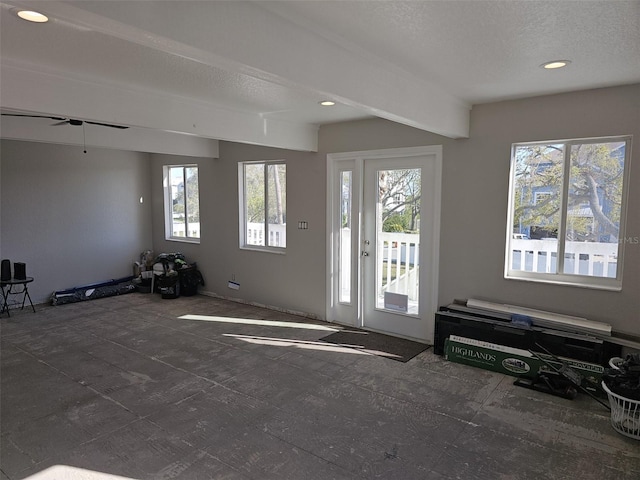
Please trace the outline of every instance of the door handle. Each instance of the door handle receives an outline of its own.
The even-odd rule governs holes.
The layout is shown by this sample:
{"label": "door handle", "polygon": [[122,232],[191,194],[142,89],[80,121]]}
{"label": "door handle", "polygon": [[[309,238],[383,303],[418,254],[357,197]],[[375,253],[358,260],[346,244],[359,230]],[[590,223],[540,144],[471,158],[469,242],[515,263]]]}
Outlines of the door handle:
{"label": "door handle", "polygon": [[363,250],[361,253],[362,256],[364,257],[369,256],[369,253],[368,252]]}

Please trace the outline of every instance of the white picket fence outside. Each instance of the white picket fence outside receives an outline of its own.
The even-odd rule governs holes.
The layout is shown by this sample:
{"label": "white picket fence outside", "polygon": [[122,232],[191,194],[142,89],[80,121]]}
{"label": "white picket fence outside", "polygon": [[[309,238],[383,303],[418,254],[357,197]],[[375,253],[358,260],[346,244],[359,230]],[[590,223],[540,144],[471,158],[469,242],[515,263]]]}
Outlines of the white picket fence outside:
{"label": "white picket fence outside", "polygon": [[[615,278],[617,269],[618,243],[578,242],[568,241],[565,247],[565,273]],[[534,240],[526,239],[512,239],[510,244],[511,254],[511,269],[544,273],[555,273],[557,266],[557,239]]]}
{"label": "white picket fence outside", "polygon": [[[387,232],[378,232],[378,241],[377,270],[379,272],[377,290],[382,295],[386,292],[399,293],[408,295],[410,301],[418,301],[419,271],[419,260],[420,238],[419,234],[414,234]],[[396,278],[385,284],[383,278],[390,279],[395,268]],[[404,272],[400,272],[401,267],[404,267]],[[386,275],[382,274],[386,268]]]}
{"label": "white picket fence outside", "polygon": [[[383,232],[378,234],[379,238],[377,256],[377,280],[376,291],[382,299],[385,292],[399,293],[408,295],[410,301],[418,301],[419,257],[419,235],[415,234],[395,233]],[[340,271],[341,299],[350,298],[351,261],[352,255],[350,248],[351,242],[351,230],[344,227],[341,231]],[[384,278],[390,279],[395,270],[398,274],[401,266],[406,269],[390,282],[385,282]]]}
{"label": "white picket fence outside", "polygon": [[246,238],[245,240],[248,245],[266,245],[276,247],[286,247],[286,224],[271,224],[269,227],[269,241],[264,243],[264,232],[265,228],[263,223],[248,223],[247,226]]}
{"label": "white picket fence outside", "polygon": [[[172,232],[173,236],[178,238],[187,236],[185,234],[186,227],[185,226],[184,219],[180,220],[176,220],[176,215],[174,215],[174,219],[172,225]],[[200,222],[191,222],[188,224],[189,230],[189,238],[200,238]]]}

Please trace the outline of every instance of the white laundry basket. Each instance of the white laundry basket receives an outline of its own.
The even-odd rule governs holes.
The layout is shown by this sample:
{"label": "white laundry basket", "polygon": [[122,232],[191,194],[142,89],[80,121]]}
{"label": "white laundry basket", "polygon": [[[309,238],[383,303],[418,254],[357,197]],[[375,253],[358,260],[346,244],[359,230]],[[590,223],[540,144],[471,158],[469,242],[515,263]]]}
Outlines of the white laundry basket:
{"label": "white laundry basket", "polygon": [[603,381],[602,386],[603,390],[607,393],[611,409],[611,423],[613,428],[621,434],[635,439],[640,440],[640,401],[636,400],[632,400],[619,395],[611,391]]}

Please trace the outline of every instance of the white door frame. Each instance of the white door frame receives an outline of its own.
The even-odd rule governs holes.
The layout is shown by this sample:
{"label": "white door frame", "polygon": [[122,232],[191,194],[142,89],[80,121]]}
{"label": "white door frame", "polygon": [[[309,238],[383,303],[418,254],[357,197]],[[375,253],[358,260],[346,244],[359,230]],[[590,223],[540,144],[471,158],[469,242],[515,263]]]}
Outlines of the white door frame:
{"label": "white door frame", "polygon": [[442,161],[442,146],[425,146],[327,154],[327,236],[326,320],[356,327],[363,327],[361,289],[361,229],[363,198],[358,198],[359,211],[357,212],[358,224],[352,239],[352,250],[357,266],[353,271],[358,273],[353,283],[358,287],[353,293],[355,304],[343,306],[337,299],[337,236],[339,232],[335,224],[339,207],[337,203],[338,195],[336,178],[342,166],[349,163],[356,173],[355,178],[357,182],[353,193],[362,196],[364,162],[369,159],[385,159],[430,156],[435,163],[435,178],[432,198],[435,205],[433,223],[429,241],[430,249],[422,253],[429,254],[433,261],[428,272],[421,272],[425,282],[431,287],[426,290],[426,297],[421,303],[420,315],[428,324],[427,338],[421,341],[433,342],[433,329],[438,297],[440,225]]}

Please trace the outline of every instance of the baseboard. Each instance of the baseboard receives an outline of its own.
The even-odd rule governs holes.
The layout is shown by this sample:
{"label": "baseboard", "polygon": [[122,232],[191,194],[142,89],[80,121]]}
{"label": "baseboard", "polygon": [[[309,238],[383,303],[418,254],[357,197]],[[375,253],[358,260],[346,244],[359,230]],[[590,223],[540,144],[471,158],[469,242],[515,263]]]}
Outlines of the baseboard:
{"label": "baseboard", "polygon": [[199,290],[199,294],[211,297],[257,307],[280,312],[290,314],[315,320],[324,321],[324,319],[317,315],[311,313],[288,309],[281,307],[250,301],[244,299],[222,295],[212,292]]}

